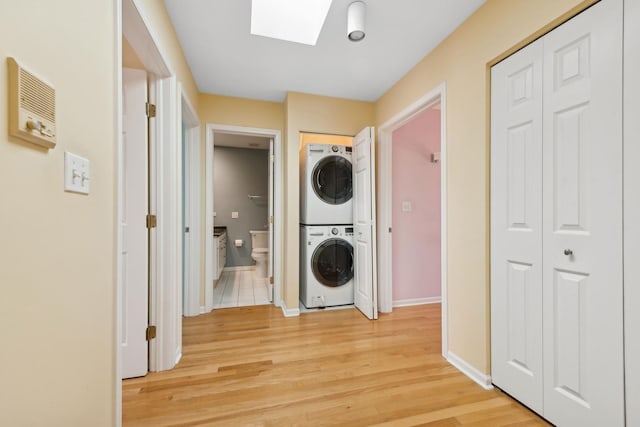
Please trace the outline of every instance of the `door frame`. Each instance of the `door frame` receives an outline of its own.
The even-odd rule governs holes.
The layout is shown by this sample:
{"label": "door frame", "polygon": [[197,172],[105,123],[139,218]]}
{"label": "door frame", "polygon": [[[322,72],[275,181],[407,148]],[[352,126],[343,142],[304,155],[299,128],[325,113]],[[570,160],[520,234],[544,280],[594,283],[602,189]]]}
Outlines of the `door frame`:
{"label": "door frame", "polygon": [[387,121],[378,128],[378,182],[379,186],[378,221],[378,252],[379,288],[378,303],[381,312],[392,312],[392,261],[392,235],[391,231],[392,223],[392,136],[393,132],[412,120],[423,112],[440,103],[441,107],[441,149],[441,275],[441,295],[442,355],[448,359],[447,290],[447,249],[448,245],[447,228],[447,169],[446,108],[446,83],[443,82]]}
{"label": "door frame", "polygon": [[[151,213],[158,215],[158,226],[150,231],[149,272],[149,322],[157,327],[158,336],[149,342],[149,371],[159,371],[172,369],[181,357],[181,315],[182,296],[180,291],[182,271],[180,259],[181,247],[180,231],[181,217],[179,202],[181,195],[179,183],[181,172],[181,155],[178,142],[181,138],[179,92],[178,84],[174,73],[158,48],[159,44],[149,29],[148,20],[134,0],[117,0],[115,4],[116,16],[116,71],[116,130],[118,137],[118,155],[121,156],[122,112],[122,35],[126,37],[138,55],[149,75],[149,102],[155,103],[157,115],[149,127],[150,149],[149,160]],[[117,350],[121,340],[123,283],[121,279],[122,267],[118,259],[116,266],[116,331],[115,336]],[[122,408],[121,378],[122,360],[120,351],[116,350],[116,406],[115,410],[117,426],[121,424]],[[124,171],[119,157],[117,164],[117,201]],[[116,235],[116,255],[122,248],[121,237]],[[121,220],[117,213],[116,223]]]}
{"label": "door frame", "polygon": [[[187,171],[183,173],[188,174],[189,198],[188,218],[185,218],[185,223],[189,228],[189,247],[184,248],[190,258],[189,271],[184,271],[184,278],[185,282],[182,307],[184,316],[196,316],[200,314],[201,265],[201,173],[201,146],[200,139],[201,135],[200,124],[195,110],[183,90],[181,85],[179,85],[181,104],[181,114],[182,122],[185,126],[184,144],[188,146],[187,157],[183,160]],[[185,230],[181,230],[181,234],[185,234]]]}
{"label": "door frame", "polygon": [[206,123],[205,152],[205,275],[204,286],[205,304],[200,311],[203,313],[212,311],[214,306],[213,297],[213,264],[214,244],[213,240],[214,214],[214,188],[213,184],[214,168],[214,132],[220,132],[233,134],[257,136],[273,139],[274,149],[273,179],[274,185],[274,190],[271,196],[274,209],[273,236],[274,245],[273,258],[274,271],[273,304],[278,307],[283,307],[282,286],[281,280],[282,276],[283,244],[283,200],[284,190],[283,183],[282,142],[281,130]]}

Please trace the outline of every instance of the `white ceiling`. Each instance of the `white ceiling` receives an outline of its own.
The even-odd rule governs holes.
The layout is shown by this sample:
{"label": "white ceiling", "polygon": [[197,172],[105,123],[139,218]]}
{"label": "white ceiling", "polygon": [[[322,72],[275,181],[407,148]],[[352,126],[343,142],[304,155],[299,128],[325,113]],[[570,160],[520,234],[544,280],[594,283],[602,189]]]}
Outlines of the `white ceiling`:
{"label": "white ceiling", "polygon": [[251,0],[164,0],[167,9],[200,92],[254,99],[283,102],[287,91],[291,91],[374,102],[478,8],[486,0],[366,0],[366,38],[360,42],[350,42],[346,35],[346,9],[353,0],[334,0],[315,47],[250,34]]}

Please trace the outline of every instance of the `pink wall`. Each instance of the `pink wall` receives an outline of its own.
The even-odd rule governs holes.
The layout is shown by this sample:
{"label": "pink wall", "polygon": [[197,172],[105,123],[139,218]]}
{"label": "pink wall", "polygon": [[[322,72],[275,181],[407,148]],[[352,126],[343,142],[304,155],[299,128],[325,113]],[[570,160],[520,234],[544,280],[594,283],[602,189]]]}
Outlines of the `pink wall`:
{"label": "pink wall", "polygon": [[[441,181],[440,174],[441,168],[440,163],[431,163],[431,153],[440,152],[440,109],[429,109],[393,133],[392,138],[392,204],[393,294],[393,301],[434,297],[440,297],[441,263],[440,247],[441,235],[441,204],[440,195]],[[402,210],[402,202],[410,201],[412,210],[408,212]]]}

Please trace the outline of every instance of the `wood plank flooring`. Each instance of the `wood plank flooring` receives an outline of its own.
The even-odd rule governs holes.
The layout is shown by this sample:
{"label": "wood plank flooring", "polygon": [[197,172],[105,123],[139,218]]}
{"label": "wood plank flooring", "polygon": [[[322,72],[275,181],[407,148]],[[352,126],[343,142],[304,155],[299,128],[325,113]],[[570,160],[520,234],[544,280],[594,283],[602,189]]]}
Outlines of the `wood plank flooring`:
{"label": "wood plank flooring", "polygon": [[498,390],[486,391],[448,364],[440,354],[440,305],[433,304],[395,309],[392,314],[383,314],[378,321],[369,321],[355,309],[316,312],[285,319],[280,310],[270,305],[221,309],[183,321],[183,357],[176,369],[123,381],[123,426],[313,426],[334,425],[357,426],[547,426],[546,422]]}

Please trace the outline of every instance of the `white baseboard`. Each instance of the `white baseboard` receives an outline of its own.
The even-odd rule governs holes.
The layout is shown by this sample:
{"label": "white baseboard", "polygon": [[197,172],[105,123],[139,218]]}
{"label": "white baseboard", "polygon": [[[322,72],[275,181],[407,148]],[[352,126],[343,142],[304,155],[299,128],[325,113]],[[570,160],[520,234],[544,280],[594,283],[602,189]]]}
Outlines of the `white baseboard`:
{"label": "white baseboard", "polygon": [[291,308],[287,308],[285,303],[283,299],[280,302],[280,306],[285,317],[295,317],[300,315],[300,311],[299,307]]}
{"label": "white baseboard", "polygon": [[392,307],[399,307],[412,306],[429,304],[440,303],[442,301],[441,297],[428,297],[424,298],[406,299],[400,300],[396,300],[392,302]]}
{"label": "white baseboard", "polygon": [[228,267],[224,267],[222,271],[248,271],[255,270],[255,265],[251,266],[240,266]]}
{"label": "white baseboard", "polygon": [[450,351],[449,351],[446,357],[449,363],[455,367],[471,379],[482,387],[487,390],[493,389],[491,381],[491,376],[481,372],[464,360]]}
{"label": "white baseboard", "polygon": [[205,314],[207,312],[205,306],[200,306],[200,314]]}

